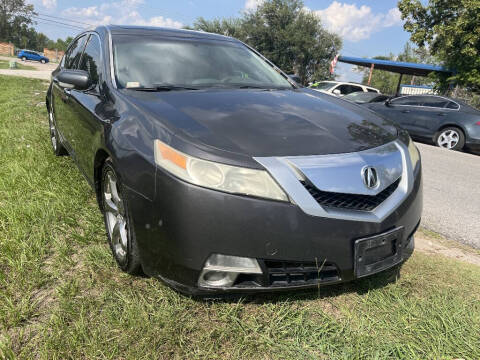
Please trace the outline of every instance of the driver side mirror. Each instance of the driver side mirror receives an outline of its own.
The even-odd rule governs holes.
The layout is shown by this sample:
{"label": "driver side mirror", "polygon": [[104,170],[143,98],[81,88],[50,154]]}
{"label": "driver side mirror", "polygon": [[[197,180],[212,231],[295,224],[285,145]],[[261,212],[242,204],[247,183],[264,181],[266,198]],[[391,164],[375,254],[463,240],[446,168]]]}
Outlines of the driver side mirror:
{"label": "driver side mirror", "polygon": [[78,90],[84,90],[89,87],[91,82],[89,76],[88,72],[81,70],[62,70],[56,77],[57,82],[60,83],[61,86]]}

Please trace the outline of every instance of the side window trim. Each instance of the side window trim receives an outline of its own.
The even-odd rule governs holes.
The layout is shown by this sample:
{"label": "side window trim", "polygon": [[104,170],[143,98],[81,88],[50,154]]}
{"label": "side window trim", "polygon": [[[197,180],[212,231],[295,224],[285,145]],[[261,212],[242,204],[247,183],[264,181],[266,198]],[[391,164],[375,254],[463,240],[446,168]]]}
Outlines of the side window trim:
{"label": "side window trim", "polygon": [[[81,56],[80,55],[79,61],[76,68],[79,69],[77,68],[81,65],[84,55],[85,57],[85,52],[89,43],[94,36],[97,38],[99,47],[98,49],[99,51],[99,59],[100,63],[98,67],[102,70],[100,72],[99,83],[95,85],[100,87],[101,80],[103,80],[104,75],[105,71],[104,64],[104,57],[102,49],[102,44],[100,36],[95,32],[91,31],[93,32],[88,32],[84,35],[88,37],[87,38],[83,48]],[[84,91],[89,91],[88,89]]]}
{"label": "side window trim", "polygon": [[448,108],[445,106],[441,108],[437,107],[420,105],[397,104],[395,104],[396,100],[407,97],[422,96],[420,95],[405,95],[396,98],[391,101],[392,104],[396,106],[408,106],[421,108],[436,109],[441,109],[454,111],[458,111],[460,110],[460,106],[458,103],[451,99],[446,98],[442,96],[433,95],[432,97],[440,98],[446,100],[444,101],[452,102],[458,106],[454,109]]}
{"label": "side window trim", "polygon": [[[87,43],[89,39],[89,33],[84,33],[83,37],[86,37],[82,47],[80,51],[79,51],[81,54],[77,61],[72,68],[75,70],[77,70],[85,49]],[[77,39],[81,39],[82,37],[80,37]]]}
{"label": "side window trim", "polygon": [[[81,38],[88,36],[89,33],[85,33],[85,32],[79,35],[74,39],[72,41],[68,47],[66,51],[64,57],[66,61],[67,56],[68,57],[69,57],[72,46],[78,42]],[[82,49],[80,50],[83,56],[84,47],[85,49],[86,41],[83,45]],[[73,70],[77,69],[78,64],[76,64],[72,67],[72,71]],[[64,62],[64,67],[65,65],[65,61]]]}

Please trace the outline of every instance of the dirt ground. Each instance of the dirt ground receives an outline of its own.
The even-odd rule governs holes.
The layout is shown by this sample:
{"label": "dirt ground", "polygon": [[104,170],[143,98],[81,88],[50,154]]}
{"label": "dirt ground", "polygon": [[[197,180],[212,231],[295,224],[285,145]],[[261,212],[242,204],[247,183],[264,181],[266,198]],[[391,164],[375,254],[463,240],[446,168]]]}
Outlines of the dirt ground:
{"label": "dirt ground", "polygon": [[442,236],[424,229],[420,229],[415,235],[415,251],[418,251],[429,254],[438,254],[472,264],[480,266],[480,251],[457,242],[448,240]]}

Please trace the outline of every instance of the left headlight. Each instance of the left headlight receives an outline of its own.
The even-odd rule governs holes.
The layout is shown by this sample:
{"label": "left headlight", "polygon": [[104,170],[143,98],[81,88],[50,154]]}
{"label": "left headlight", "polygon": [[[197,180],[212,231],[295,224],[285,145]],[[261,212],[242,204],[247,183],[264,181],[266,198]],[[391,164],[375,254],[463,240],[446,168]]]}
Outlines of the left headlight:
{"label": "left headlight", "polygon": [[176,176],[187,182],[204,187],[229,193],[240,194],[282,201],[289,201],[288,197],[275,181],[271,177],[266,171],[232,166],[200,159],[185,154],[167,145],[159,140],[155,140],[154,145],[154,152],[156,164]]}

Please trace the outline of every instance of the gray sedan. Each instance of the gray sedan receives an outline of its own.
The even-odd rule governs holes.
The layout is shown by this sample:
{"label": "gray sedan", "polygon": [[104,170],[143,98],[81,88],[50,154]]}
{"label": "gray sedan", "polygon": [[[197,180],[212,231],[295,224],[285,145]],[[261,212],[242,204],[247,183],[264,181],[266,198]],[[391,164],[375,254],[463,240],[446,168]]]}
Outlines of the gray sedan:
{"label": "gray sedan", "polygon": [[368,103],[364,105],[374,111],[395,122],[409,132],[412,137],[421,140],[432,141],[438,146],[455,150],[460,150],[465,147],[474,150],[480,150],[480,111],[468,105],[461,101],[440,96],[428,95],[412,95],[410,96],[403,96],[388,100],[383,103]]}

